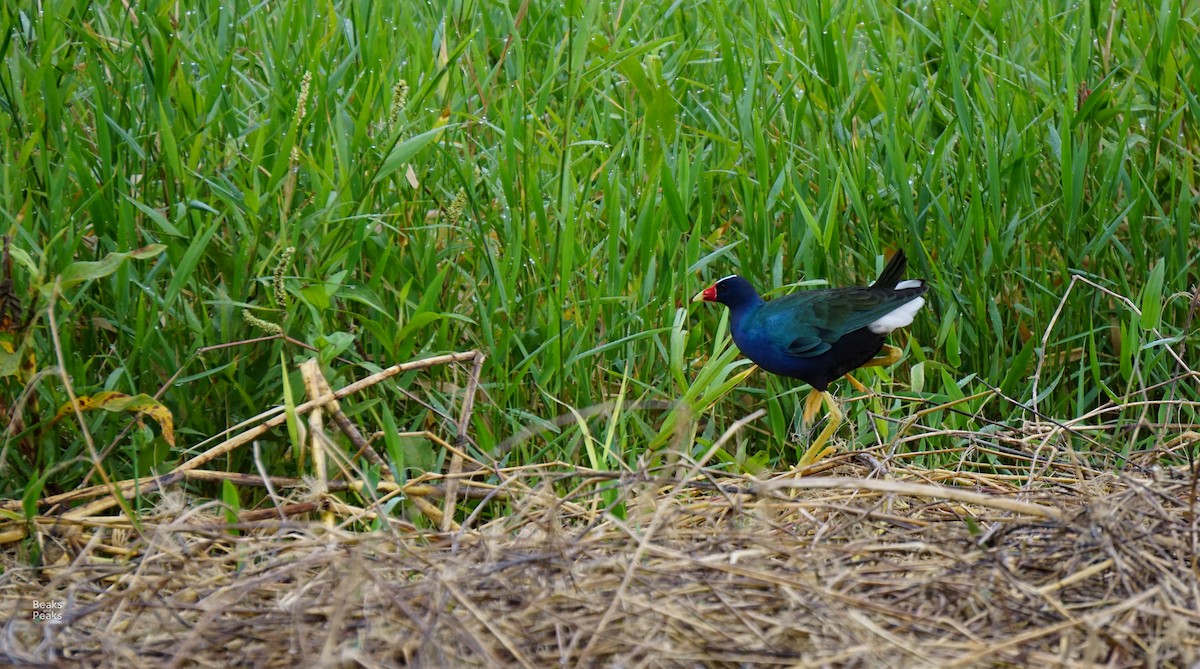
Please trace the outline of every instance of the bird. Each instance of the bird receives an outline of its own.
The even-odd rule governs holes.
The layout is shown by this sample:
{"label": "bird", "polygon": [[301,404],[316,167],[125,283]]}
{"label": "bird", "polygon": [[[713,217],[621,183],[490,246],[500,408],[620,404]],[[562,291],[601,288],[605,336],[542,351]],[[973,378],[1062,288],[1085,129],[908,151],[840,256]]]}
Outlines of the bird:
{"label": "bird", "polygon": [[761,368],[776,375],[798,379],[812,386],[803,413],[804,422],[810,422],[824,402],[829,408],[830,422],[806,450],[796,466],[803,467],[818,461],[835,451],[824,446],[844,418],[828,388],[831,382],[844,376],[859,388],[866,389],[848,374],[857,368],[890,365],[900,360],[901,350],[885,344],[886,337],[894,330],[910,325],[924,304],[928,283],[923,279],[903,279],[907,263],[906,254],[901,250],[894,254],[872,285],[802,291],[765,301],[749,281],[737,274],[724,277],[696,295],[692,302],[718,302],[729,308],[732,338],[741,353]]}

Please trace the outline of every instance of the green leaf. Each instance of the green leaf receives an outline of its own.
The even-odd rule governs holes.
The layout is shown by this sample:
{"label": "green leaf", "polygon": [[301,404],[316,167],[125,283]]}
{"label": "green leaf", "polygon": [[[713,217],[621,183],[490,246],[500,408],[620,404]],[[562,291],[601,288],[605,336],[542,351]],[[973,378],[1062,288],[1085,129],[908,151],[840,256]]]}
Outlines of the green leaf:
{"label": "green leaf", "polygon": [[33,481],[27,486],[22,496],[22,508],[25,519],[31,520],[37,515],[38,503],[43,489],[51,472],[47,472]]}
{"label": "green leaf", "polygon": [[384,160],[372,183],[377,183],[388,178],[407,163],[423,149],[434,141],[445,131],[460,124],[448,124],[431,129],[407,139],[395,146]]}
{"label": "green leaf", "polygon": [[925,379],[925,370],[926,362],[922,361],[912,365],[910,369],[910,385],[912,392],[919,394],[924,391]]}
{"label": "green leaf", "polygon": [[26,251],[14,244],[9,247],[9,251],[11,258],[28,271],[32,276],[39,276],[38,266],[33,261]]}
{"label": "green leaf", "polygon": [[759,451],[750,456],[745,459],[741,466],[742,470],[751,475],[759,475],[766,471],[770,465],[770,456],[768,452],[764,451]]}
{"label": "green leaf", "polygon": [[348,348],[354,342],[355,338],[353,335],[346,332],[337,331],[321,336],[316,339],[315,343],[319,351],[321,362],[327,365]]}
{"label": "green leaf", "polygon": [[674,321],[669,340],[669,370],[677,385],[677,392],[685,392],[688,385],[684,374],[686,342],[688,337],[688,331],[685,326],[688,318],[688,313],[686,309],[680,307],[676,312]]}
{"label": "green leaf", "polygon": [[0,378],[11,376],[17,373],[20,366],[22,350],[20,349],[10,352],[0,346]]}
{"label": "green leaf", "polygon": [[296,410],[296,404],[290,383],[285,351],[280,350],[280,368],[287,429],[292,448],[293,455],[296,461],[300,463],[303,450],[301,435],[301,428]]}
{"label": "green leaf", "polygon": [[318,311],[324,311],[330,308],[332,304],[331,295],[325,288],[324,284],[318,283],[304,287],[300,292],[302,297],[305,302],[313,307]]}
{"label": "green leaf", "polygon": [[1122,334],[1119,353],[1119,367],[1122,379],[1126,382],[1130,382],[1133,378],[1134,360],[1134,352],[1139,349],[1140,336],[1139,322],[1131,316]]}
{"label": "green leaf", "polygon": [[1158,328],[1161,320],[1162,306],[1162,292],[1164,280],[1165,266],[1164,260],[1160,258],[1153,268],[1141,294],[1140,305],[1141,314],[1140,323],[1142,330],[1153,330]]}
{"label": "green leaf", "polygon": [[825,245],[827,237],[819,224],[801,197],[797,196],[795,202],[808,229],[812,235],[822,243],[822,249],[829,250]]}
{"label": "green leaf", "polygon": [[948,331],[944,350],[947,356],[947,360],[951,366],[956,368],[961,365],[960,343],[958,333],[957,323],[952,322]]}
{"label": "green leaf", "polygon": [[326,280],[307,286],[300,291],[305,302],[319,311],[325,311],[333,305],[333,296],[338,293],[347,274],[347,269],[335,273]]}
{"label": "green leaf", "polygon": [[343,285],[340,289],[340,294],[343,299],[350,301],[354,301],[365,305],[382,314],[390,314],[384,306],[385,302],[369,288],[365,286],[357,284],[347,286]]}
{"label": "green leaf", "polygon": [[[231,525],[239,522],[239,513],[241,509],[240,500],[237,489],[230,479],[225,479],[222,483],[222,501],[225,507],[224,510],[226,521]],[[229,528],[230,533],[236,535],[240,534],[240,530],[233,528]]]}
{"label": "green leaf", "polygon": [[1036,338],[1030,337],[1009,365],[1008,370],[1001,384],[1001,392],[1008,397],[1013,397],[1019,383],[1024,380],[1027,374],[1029,364],[1038,343]]}
{"label": "green leaf", "polygon": [[[166,247],[161,244],[153,244],[128,252],[115,252],[109,254],[99,261],[81,261],[72,263],[59,275],[59,286],[64,289],[85,282],[105,277],[112,274],[125,262],[130,259],[144,259],[160,255]],[[42,289],[47,298],[54,285],[48,283]]]}
{"label": "green leaf", "polygon": [[385,448],[389,456],[388,465],[396,482],[402,485],[407,482],[407,466],[405,453],[398,435],[399,429],[391,408],[385,404],[381,409],[381,413],[384,430],[383,435]]}
{"label": "green leaf", "polygon": [[436,312],[427,311],[414,314],[405,324],[397,334],[396,339],[401,341],[405,339],[409,336],[416,330],[435,321],[449,317],[445,314]]}
{"label": "green leaf", "polygon": [[1108,386],[1101,368],[1095,335],[1095,331],[1088,334],[1088,344],[1087,348],[1089,369],[1092,376],[1092,382],[1107,396],[1109,400],[1114,402],[1118,401],[1118,397]]}
{"label": "green leaf", "polygon": [[674,409],[669,412],[656,436],[646,448],[652,451],[668,443],[675,434],[676,426],[683,414],[694,417],[704,412],[722,397],[727,394],[757,368],[752,366],[741,371],[737,368],[749,365],[751,361],[744,359],[738,360],[739,350],[729,344],[728,340],[722,340],[724,349],[717,355],[709,359],[697,375],[696,379],[686,390]]}
{"label": "green leaf", "polygon": [[982,530],[977,520],[972,516],[966,515],[962,517],[967,527],[969,534],[973,536],[978,536],[982,534]]}
{"label": "green leaf", "polygon": [[719,259],[724,256],[727,255],[739,245],[743,243],[746,239],[742,238],[717,248],[688,267],[687,272],[691,273],[699,271],[714,261]]}
{"label": "green leaf", "polygon": [[188,206],[193,209],[195,209],[216,215],[221,214],[218,210],[200,200],[192,199],[187,202]]}
{"label": "green leaf", "polygon": [[222,218],[216,218],[202,234],[194,238],[176,267],[165,294],[164,301],[166,305],[171,305],[185,286],[193,283],[193,272],[204,255],[213,236],[222,224]]}
{"label": "green leaf", "polygon": [[125,198],[139,210],[157,226],[164,233],[170,236],[177,237],[186,237],[183,233],[167,219],[164,214],[140,201],[126,194]]}

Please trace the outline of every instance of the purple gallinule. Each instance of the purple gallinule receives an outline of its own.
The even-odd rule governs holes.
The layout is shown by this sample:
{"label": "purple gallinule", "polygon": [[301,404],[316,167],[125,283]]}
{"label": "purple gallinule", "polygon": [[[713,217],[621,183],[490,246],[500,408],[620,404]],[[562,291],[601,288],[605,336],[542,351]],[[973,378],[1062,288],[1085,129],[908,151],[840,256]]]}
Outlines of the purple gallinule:
{"label": "purple gallinule", "polygon": [[873,285],[797,292],[768,301],[763,299],[746,279],[736,275],[725,277],[695,296],[694,301],[712,301],[724,304],[730,309],[730,325],[734,342],[745,356],[762,368],[777,375],[800,379],[812,387],[803,414],[805,422],[811,421],[823,402],[829,407],[830,423],[810,445],[797,465],[804,466],[827,456],[824,446],[842,420],[842,413],[827,390],[829,383],[845,375],[853,384],[863,387],[847,373],[860,367],[888,365],[900,360],[901,350],[884,344],[886,336],[895,329],[909,325],[925,302],[926,282],[920,279],[903,280],[907,256],[898,250]]}

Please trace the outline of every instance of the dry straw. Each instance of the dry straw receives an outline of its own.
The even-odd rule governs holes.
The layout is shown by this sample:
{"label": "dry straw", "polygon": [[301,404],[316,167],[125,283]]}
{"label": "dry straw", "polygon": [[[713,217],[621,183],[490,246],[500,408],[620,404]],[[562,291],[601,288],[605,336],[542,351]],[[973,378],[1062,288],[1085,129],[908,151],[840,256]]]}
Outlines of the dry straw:
{"label": "dry straw", "polygon": [[[11,615],[3,630],[0,661],[93,666],[518,666],[614,666],[1193,667],[1200,659],[1200,580],[1195,469],[1130,467],[1120,474],[1085,466],[1059,445],[1058,424],[989,432],[958,451],[959,467],[933,470],[909,468],[892,443],[837,456],[817,467],[760,480],[707,468],[704,461],[623,472],[594,471],[559,463],[506,468],[472,458],[466,431],[484,357],[471,351],[398,366],[332,393],[313,364],[309,401],[296,406],[297,416],[323,410],[344,431],[336,402],[407,369],[471,362],[453,435],[419,435],[450,454],[448,470],[400,485],[382,480],[370,504],[358,465],[368,440],[350,435],[351,450],[337,449],[322,420],[308,421],[312,447],[324,449],[331,477],[309,480],[208,471],[199,466],[283,423],[283,411],[268,412],[170,474],[140,486],[165,490],[158,511],[142,515],[140,530],[114,509],[111,489],[132,490],[128,481],[72,493],[75,506],[62,514],[49,507],[30,526],[10,521],[1,530],[39,540],[47,563],[34,567],[9,560],[0,579],[0,596]],[[234,527],[214,503],[191,508],[172,487],[183,478],[263,486],[270,491],[266,508],[242,511]],[[1095,440],[1117,440],[1120,426],[1078,423]],[[36,602],[59,606],[59,624],[32,620]],[[972,460],[990,449],[1010,455],[1008,468]],[[383,508],[398,497],[408,501],[408,520]],[[1175,448],[1193,448],[1198,436],[1181,430]],[[906,440],[941,434],[914,428]]]}

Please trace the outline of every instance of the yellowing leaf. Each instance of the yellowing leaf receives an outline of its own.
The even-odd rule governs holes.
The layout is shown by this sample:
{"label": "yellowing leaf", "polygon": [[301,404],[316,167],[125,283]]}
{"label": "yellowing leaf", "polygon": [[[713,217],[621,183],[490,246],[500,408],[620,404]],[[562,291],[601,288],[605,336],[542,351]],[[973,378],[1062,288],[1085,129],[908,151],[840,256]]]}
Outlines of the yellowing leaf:
{"label": "yellowing leaf", "polygon": [[[81,411],[100,410],[111,412],[134,412],[155,420],[161,428],[163,439],[171,446],[175,445],[172,414],[167,408],[155,399],[143,393],[133,396],[113,391],[104,391],[91,396],[78,397],[78,401]],[[58,421],[72,413],[71,402],[66,402],[56,413],[54,421]]]}
{"label": "yellowing leaf", "polygon": [[446,106],[442,110],[434,125],[434,129],[438,131],[435,136],[434,141],[440,140],[443,131],[448,124],[451,113],[450,107]]}
{"label": "yellowing leaf", "polygon": [[16,375],[17,379],[23,383],[32,379],[37,370],[36,358],[33,348],[29,344],[30,337],[28,332],[22,335],[17,333],[0,331],[0,378]]}
{"label": "yellowing leaf", "polygon": [[[442,69],[446,68],[449,62],[449,55],[447,49],[447,38],[445,32],[445,27],[443,23],[443,29],[441,37],[437,59],[437,65],[438,69]],[[449,83],[449,73],[447,72],[438,83],[437,88],[437,94],[439,98],[444,99]]]}

